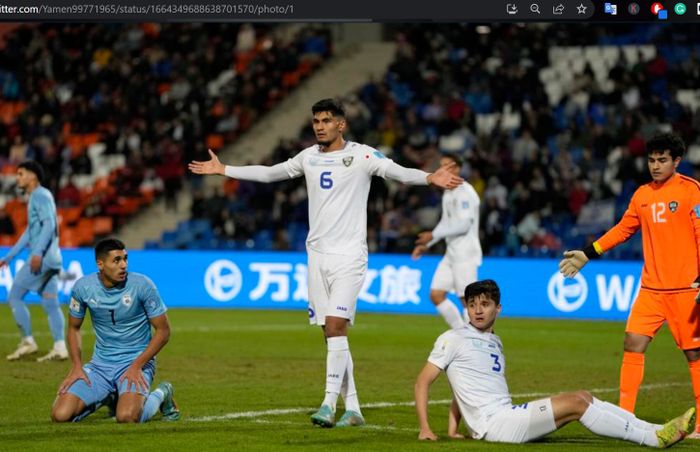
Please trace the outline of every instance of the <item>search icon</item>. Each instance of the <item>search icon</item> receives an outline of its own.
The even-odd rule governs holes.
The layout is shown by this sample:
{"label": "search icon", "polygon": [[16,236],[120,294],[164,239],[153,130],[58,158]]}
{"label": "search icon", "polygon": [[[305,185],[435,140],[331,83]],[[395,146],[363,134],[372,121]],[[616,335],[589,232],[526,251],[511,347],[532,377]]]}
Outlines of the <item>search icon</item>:
{"label": "search icon", "polygon": [[532,13],[534,13],[541,14],[539,6],[539,4],[534,3],[530,5],[530,9]]}

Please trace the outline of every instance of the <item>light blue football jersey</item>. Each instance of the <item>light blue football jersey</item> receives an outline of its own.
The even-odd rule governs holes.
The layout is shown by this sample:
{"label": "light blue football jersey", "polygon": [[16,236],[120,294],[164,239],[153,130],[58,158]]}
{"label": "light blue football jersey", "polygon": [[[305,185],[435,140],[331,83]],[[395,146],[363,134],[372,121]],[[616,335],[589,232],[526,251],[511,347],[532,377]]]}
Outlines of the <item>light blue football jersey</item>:
{"label": "light blue football jersey", "polygon": [[146,349],[152,337],[149,319],[164,314],[167,310],[153,282],[145,275],[129,272],[125,282],[112,288],[105,288],[96,273],[87,275],[77,281],[73,288],[69,311],[71,316],[77,318],[84,318],[86,310],[89,310],[96,336],[93,359],[111,363],[131,362]]}
{"label": "light blue football jersey", "polygon": [[31,194],[29,198],[27,214],[28,218],[28,225],[21,237],[5,257],[5,261],[10,261],[27,246],[31,247],[30,255],[37,255],[42,257],[42,271],[49,269],[60,269],[62,265],[62,258],[59,247],[57,216],[56,208],[53,196],[49,190],[39,185]]}

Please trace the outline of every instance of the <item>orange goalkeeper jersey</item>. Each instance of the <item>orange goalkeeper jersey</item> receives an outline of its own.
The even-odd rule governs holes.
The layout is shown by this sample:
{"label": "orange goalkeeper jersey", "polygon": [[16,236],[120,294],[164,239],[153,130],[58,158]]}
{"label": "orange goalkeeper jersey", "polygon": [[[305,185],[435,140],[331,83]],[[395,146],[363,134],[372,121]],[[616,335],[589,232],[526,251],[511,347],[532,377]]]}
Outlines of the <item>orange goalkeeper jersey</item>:
{"label": "orange goalkeeper jersey", "polygon": [[660,291],[679,291],[690,290],[690,285],[700,273],[700,182],[680,174],[676,174],[663,183],[652,182],[639,187],[632,197],[627,210],[619,223],[612,228],[593,244],[596,250],[604,252],[625,241],[641,228],[643,244],[644,263],[641,282],[643,288]]}

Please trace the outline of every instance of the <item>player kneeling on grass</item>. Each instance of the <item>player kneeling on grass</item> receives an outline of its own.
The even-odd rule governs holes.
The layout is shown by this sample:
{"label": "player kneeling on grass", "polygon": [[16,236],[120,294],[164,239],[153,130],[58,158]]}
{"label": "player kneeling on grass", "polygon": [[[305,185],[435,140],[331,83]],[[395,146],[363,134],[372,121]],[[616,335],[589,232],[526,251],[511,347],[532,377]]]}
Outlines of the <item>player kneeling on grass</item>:
{"label": "player kneeling on grass", "polygon": [[[67,341],[72,367],[68,375],[61,384],[50,415],[55,422],[74,422],[82,419],[116,396],[116,422],[146,422],[160,410],[165,420],[179,420],[179,411],[173,399],[173,388],[169,382],[162,382],[153,392],[149,391],[155,372],[155,356],[169,340],[170,328],[165,306],[153,282],[143,274],[127,273],[127,255],[124,244],[116,239],[104,239],[95,246],[95,256],[99,271],[79,279],[74,285],[71,297]],[[80,330],[86,311],[90,312],[96,338],[92,360],[83,367],[81,356],[81,341]],[[151,334],[151,327],[155,328],[155,334]]]}
{"label": "player kneeling on grass", "polygon": [[523,443],[545,436],[576,419],[592,432],[602,436],[621,439],[652,447],[668,447],[685,438],[695,427],[695,407],[691,408],[682,415],[663,425],[649,423],[614,405],[597,399],[586,391],[566,393],[518,405],[513,405],[505,377],[505,361],[501,339],[493,333],[494,322],[501,310],[499,288],[494,280],[484,280],[467,285],[465,295],[470,323],[464,327],[447,331],[438,338],[425,366],[419,375],[415,387],[416,409],[420,425],[419,440],[437,440],[428,423],[428,400],[429,388],[443,369],[446,373],[454,396],[449,415],[449,436],[458,438],[457,429],[462,416],[473,438],[494,442]]}

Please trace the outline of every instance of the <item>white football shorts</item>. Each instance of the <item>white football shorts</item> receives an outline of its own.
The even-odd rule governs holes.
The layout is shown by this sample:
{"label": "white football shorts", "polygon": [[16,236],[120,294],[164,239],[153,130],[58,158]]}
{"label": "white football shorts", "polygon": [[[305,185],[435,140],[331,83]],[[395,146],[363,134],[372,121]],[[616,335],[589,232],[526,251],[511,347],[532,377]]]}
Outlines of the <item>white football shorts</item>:
{"label": "white football shorts", "polygon": [[308,248],[308,278],[309,320],[311,325],[325,325],[326,316],[338,317],[348,319],[352,325],[354,321],[358,296],[364,283],[367,269],[367,257],[323,254]]}
{"label": "white football shorts", "polygon": [[470,262],[460,262],[454,263],[444,256],[439,263],[433,276],[430,287],[431,290],[440,290],[448,292],[454,292],[458,297],[463,297],[465,287],[469,284],[477,280],[477,275],[478,265]]}
{"label": "white football shorts", "polygon": [[511,443],[525,443],[542,437],[556,430],[556,426],[550,397],[510,407],[506,407],[492,416],[487,422],[486,434],[483,439],[487,441]]}

